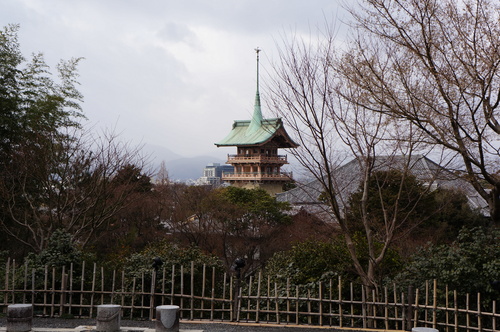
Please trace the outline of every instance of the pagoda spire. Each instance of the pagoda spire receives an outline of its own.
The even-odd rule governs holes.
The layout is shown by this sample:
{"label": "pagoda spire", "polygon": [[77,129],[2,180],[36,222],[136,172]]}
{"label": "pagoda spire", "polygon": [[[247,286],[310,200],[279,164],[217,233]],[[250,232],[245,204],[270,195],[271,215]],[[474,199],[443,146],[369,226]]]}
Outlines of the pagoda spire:
{"label": "pagoda spire", "polygon": [[256,93],[254,107],[254,111],[251,122],[247,130],[247,134],[251,134],[260,128],[261,128],[262,120],[261,104],[260,100],[259,87],[259,52],[261,51],[258,47],[254,50],[256,51],[257,59],[257,80]]}

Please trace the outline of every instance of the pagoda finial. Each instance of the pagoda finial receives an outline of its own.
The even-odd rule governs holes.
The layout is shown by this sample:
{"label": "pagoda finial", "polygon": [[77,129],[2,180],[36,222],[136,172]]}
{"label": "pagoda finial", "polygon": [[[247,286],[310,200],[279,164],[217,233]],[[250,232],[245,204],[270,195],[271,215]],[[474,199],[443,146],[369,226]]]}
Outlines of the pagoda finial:
{"label": "pagoda finial", "polygon": [[255,101],[254,107],[254,111],[251,122],[248,128],[247,132],[250,134],[257,130],[261,127],[262,121],[262,117],[261,106],[259,88],[259,53],[261,49],[257,47],[255,49],[257,57],[257,83]]}
{"label": "pagoda finial", "polygon": [[256,69],[257,77],[257,94],[259,91],[259,54],[261,50],[258,46],[257,48],[255,48],[256,53],[257,57],[257,71]]}

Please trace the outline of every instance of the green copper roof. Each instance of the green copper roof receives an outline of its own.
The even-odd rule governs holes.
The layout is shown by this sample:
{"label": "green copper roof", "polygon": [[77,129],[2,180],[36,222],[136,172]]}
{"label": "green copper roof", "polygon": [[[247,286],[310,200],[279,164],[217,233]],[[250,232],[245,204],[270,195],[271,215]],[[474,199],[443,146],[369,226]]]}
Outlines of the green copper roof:
{"label": "green copper roof", "polygon": [[232,130],[224,139],[214,145],[221,146],[252,145],[256,145],[264,143],[271,139],[276,132],[282,125],[281,119],[273,118],[275,119],[261,119],[259,128],[252,127],[253,121],[255,119],[249,120],[238,120],[234,121]]}
{"label": "green copper roof", "polygon": [[298,145],[290,139],[283,127],[282,120],[278,118],[267,119],[263,119],[261,108],[259,89],[259,55],[260,49],[257,48],[257,88],[253,115],[251,120],[238,120],[234,121],[231,132],[222,140],[214,145],[221,146],[257,145],[259,145],[267,142],[276,136],[280,136],[280,147],[296,147]]}

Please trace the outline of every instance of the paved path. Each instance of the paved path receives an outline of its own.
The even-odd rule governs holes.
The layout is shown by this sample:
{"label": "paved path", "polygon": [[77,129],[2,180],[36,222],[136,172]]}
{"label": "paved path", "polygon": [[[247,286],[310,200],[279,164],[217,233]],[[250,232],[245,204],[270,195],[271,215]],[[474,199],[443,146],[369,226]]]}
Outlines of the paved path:
{"label": "paved path", "polygon": [[[370,331],[366,329],[341,329],[323,326],[319,327],[288,325],[263,324],[241,323],[220,323],[201,321],[180,321],[180,332],[285,332],[320,332],[324,330],[333,331],[351,332]],[[70,319],[48,318],[33,318],[33,332],[87,332],[95,330],[95,319]],[[121,332],[155,332],[154,325],[154,321],[122,320],[121,321]],[[4,332],[6,324],[6,317],[0,318],[0,332]]]}

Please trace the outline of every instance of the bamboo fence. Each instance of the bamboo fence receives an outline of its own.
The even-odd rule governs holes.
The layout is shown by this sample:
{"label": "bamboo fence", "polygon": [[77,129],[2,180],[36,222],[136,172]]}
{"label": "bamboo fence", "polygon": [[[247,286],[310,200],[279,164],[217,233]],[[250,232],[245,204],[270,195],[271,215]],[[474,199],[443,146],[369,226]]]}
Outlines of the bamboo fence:
{"label": "bamboo fence", "polygon": [[425,289],[409,289],[407,293],[397,291],[397,287],[385,288],[378,294],[359,285],[344,284],[340,279],[308,286],[291,285],[289,281],[284,285],[275,283],[259,274],[246,280],[240,280],[230,275],[205,266],[196,269],[193,263],[189,266],[173,266],[135,276],[128,276],[125,272],[107,271],[95,264],[87,265],[83,261],[77,272],[73,265],[60,268],[46,266],[42,271],[16,265],[15,261],[9,259],[5,265],[5,273],[1,276],[0,307],[4,313],[8,305],[15,303],[32,303],[36,316],[92,318],[96,316],[97,304],[119,304],[122,308],[122,317],[132,319],[154,319],[155,306],[167,304],[180,305],[180,320],[232,321],[254,323],[268,323],[288,325],[307,325],[358,328],[409,330],[414,326],[429,327],[448,332],[469,331],[499,331],[500,314],[497,310],[495,300],[490,304],[481,303],[481,294],[460,298],[456,291],[438,290],[436,281],[427,283]]}

